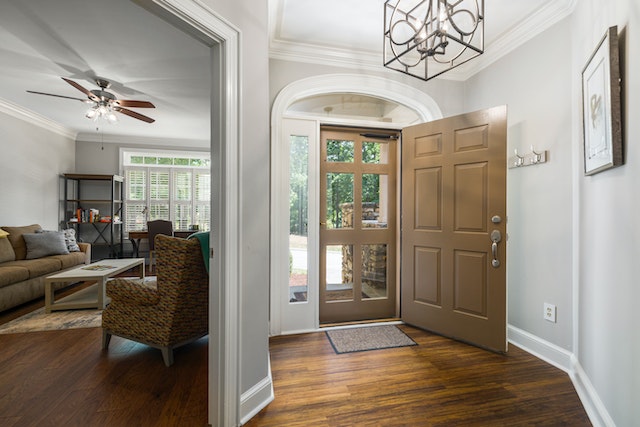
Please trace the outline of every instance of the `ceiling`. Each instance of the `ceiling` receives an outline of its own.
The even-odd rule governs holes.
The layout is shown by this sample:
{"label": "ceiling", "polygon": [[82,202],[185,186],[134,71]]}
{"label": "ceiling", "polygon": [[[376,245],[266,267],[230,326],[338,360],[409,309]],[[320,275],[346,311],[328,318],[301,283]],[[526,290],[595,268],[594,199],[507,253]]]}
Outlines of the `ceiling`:
{"label": "ceiling", "polygon": [[[79,134],[78,138],[95,139],[102,133],[108,137],[133,137],[152,140],[157,138],[194,141],[192,146],[209,140],[210,81],[211,70],[208,47],[128,0],[0,0],[2,11],[0,20],[0,98],[51,120]],[[112,125],[103,121],[95,122],[84,117],[88,105],[78,101],[26,93],[29,90],[81,98],[86,96],[60,78],[72,79],[88,89],[97,88],[93,78],[101,77],[111,81],[113,86],[108,90],[119,98],[151,101],[156,109],[130,109],[155,119],[155,123],[149,124],[118,113],[119,122]]]}
{"label": "ceiling", "polygon": [[[208,47],[128,0],[0,0],[0,107],[17,110],[33,117],[52,121],[84,140],[135,138],[136,142],[165,140],[186,141],[192,146],[208,146],[211,69]],[[385,72],[381,64],[382,51],[383,0],[269,0],[270,57],[275,58]],[[443,77],[463,80],[570,13],[576,0],[487,0],[485,7],[485,54]],[[112,81],[111,91],[119,98],[151,101],[156,109],[132,109],[157,120],[150,124],[121,115],[115,125],[92,121],[84,117],[87,105],[77,101],[26,93],[30,90],[80,98],[84,95],[59,77],[70,78],[88,89],[95,89],[95,76]],[[359,116],[353,101],[367,111],[398,111],[392,104],[364,105],[379,102],[375,99],[322,99],[305,104],[326,114],[325,107],[331,106],[333,114],[339,114],[335,107],[349,105],[348,115]],[[295,108],[305,109],[304,102]]]}

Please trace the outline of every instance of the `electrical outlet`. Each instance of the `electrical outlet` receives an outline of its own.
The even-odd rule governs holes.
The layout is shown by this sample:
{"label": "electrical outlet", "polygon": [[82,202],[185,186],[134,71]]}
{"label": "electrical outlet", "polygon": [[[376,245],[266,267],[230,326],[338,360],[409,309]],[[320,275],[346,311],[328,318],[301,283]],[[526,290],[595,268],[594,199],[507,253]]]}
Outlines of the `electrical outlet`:
{"label": "electrical outlet", "polygon": [[544,311],[543,318],[548,321],[555,323],[556,323],[556,306],[552,304],[548,303],[544,303]]}

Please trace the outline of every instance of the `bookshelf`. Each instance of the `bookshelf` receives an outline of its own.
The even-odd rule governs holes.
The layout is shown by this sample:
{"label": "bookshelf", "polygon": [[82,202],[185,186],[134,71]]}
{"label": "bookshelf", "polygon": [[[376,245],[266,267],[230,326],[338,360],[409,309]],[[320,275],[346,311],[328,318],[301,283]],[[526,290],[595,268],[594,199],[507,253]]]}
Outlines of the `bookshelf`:
{"label": "bookshelf", "polygon": [[64,182],[63,197],[62,201],[66,226],[76,230],[77,240],[92,244],[92,260],[106,258],[121,258],[123,254],[123,224],[121,219],[123,212],[124,186],[124,177],[117,175],[79,174],[68,173],[61,176]]}

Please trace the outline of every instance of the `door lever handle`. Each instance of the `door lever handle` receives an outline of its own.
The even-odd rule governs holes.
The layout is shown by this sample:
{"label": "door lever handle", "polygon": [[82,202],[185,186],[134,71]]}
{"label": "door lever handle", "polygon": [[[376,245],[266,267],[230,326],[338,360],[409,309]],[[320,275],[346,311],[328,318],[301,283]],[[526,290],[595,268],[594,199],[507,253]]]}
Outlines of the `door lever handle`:
{"label": "door lever handle", "polygon": [[498,230],[493,230],[491,233],[490,237],[492,242],[491,248],[492,254],[492,261],[491,263],[494,268],[496,268],[500,266],[500,262],[498,259],[498,243],[502,240],[500,231]]}

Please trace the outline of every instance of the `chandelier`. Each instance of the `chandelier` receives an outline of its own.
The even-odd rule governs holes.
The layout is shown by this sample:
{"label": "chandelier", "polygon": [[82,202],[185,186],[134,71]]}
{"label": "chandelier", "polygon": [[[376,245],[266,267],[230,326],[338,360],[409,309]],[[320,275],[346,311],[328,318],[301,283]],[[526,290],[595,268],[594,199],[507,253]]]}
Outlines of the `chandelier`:
{"label": "chandelier", "polygon": [[384,66],[427,81],[468,61],[484,52],[484,0],[386,0],[384,12],[384,44],[383,48]]}

